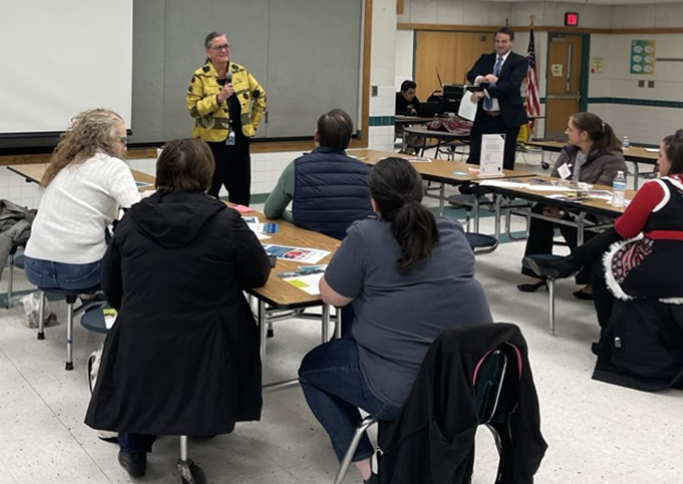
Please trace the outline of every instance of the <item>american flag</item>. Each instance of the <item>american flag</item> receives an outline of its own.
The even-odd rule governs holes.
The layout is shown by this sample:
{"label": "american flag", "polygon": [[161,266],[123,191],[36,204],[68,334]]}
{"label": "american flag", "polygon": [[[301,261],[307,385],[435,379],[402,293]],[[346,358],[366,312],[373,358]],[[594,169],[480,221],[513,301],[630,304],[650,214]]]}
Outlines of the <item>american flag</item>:
{"label": "american flag", "polygon": [[[527,57],[528,64],[528,68],[526,77],[527,93],[525,100],[525,105],[528,116],[539,116],[540,112],[539,91],[537,79],[536,68],[535,43],[533,29],[531,29],[530,34]],[[530,120],[529,124],[530,132],[533,130],[534,125],[534,121]]]}

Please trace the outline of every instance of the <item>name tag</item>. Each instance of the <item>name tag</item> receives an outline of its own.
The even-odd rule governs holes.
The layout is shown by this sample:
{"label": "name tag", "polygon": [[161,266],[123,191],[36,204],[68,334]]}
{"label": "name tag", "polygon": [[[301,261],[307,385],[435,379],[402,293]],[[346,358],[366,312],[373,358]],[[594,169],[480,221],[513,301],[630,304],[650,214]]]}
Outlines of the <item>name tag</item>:
{"label": "name tag", "polygon": [[559,176],[563,179],[567,179],[571,174],[571,170],[567,164],[563,164],[558,168],[558,172]]}

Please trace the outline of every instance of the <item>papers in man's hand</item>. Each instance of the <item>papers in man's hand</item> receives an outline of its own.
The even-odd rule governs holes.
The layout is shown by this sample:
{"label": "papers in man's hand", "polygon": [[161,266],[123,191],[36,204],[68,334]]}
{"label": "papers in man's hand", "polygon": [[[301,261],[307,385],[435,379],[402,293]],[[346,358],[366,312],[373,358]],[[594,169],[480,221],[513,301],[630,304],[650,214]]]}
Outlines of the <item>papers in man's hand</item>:
{"label": "papers in man's hand", "polygon": [[324,274],[327,265],[317,265],[313,266],[301,266],[295,271],[276,274],[285,280],[289,283],[311,295],[320,295],[319,282]]}
{"label": "papers in man's hand", "polygon": [[466,92],[462,98],[460,103],[458,112],[458,116],[462,118],[470,121],[474,121],[476,115],[478,103],[471,100],[471,96],[470,92]]}
{"label": "papers in man's hand", "polygon": [[331,252],[328,251],[310,248],[292,247],[277,245],[264,244],[264,249],[268,255],[275,255],[278,259],[302,262],[312,264],[316,264]]}

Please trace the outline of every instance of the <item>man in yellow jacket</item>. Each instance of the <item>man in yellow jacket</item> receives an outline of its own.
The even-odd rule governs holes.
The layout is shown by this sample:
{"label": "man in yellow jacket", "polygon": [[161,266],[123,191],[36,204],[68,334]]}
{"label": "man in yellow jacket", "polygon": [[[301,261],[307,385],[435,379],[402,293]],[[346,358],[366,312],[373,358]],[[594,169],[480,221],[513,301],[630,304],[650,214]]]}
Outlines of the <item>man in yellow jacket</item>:
{"label": "man in yellow jacket", "polygon": [[226,35],[219,32],[212,32],[205,38],[205,48],[207,56],[206,64],[194,71],[186,97],[186,103],[190,114],[194,119],[193,136],[207,142],[215,158],[216,166],[209,194],[217,197],[222,184],[227,189],[230,202],[249,205],[251,178],[249,144],[265,112],[266,102],[265,92],[253,75],[242,66],[230,61],[230,46]]}

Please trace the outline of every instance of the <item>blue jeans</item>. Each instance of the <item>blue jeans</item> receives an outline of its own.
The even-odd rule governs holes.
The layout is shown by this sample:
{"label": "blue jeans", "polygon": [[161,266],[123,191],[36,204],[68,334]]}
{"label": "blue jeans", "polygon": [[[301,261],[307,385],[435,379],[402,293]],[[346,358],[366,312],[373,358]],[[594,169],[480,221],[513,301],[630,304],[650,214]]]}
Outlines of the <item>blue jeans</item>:
{"label": "blue jeans", "polygon": [[24,267],[25,265],[25,273],[28,281],[42,289],[84,290],[96,286],[100,283],[101,273],[101,261],[85,264],[71,264],[61,263],[32,258],[25,255]]}
{"label": "blue jeans", "polygon": [[121,453],[127,453],[150,452],[152,451],[152,446],[157,437],[154,435],[127,433],[118,433],[118,439]]}
{"label": "blue jeans", "polygon": [[[299,380],[307,402],[313,413],[328,433],[337,457],[341,461],[351,441],[356,428],[362,420],[359,407],[379,420],[392,421],[399,415],[401,409],[381,401],[371,393],[360,368],[358,348],[357,342],[348,336],[316,347],[305,356],[299,370]],[[373,448],[367,436],[363,435],[353,458],[354,463],[372,456]]]}

